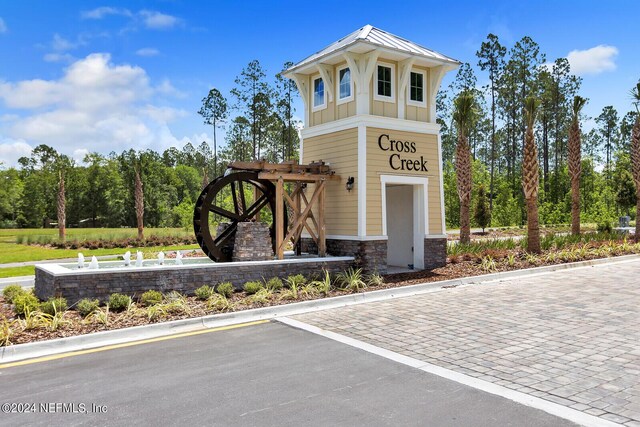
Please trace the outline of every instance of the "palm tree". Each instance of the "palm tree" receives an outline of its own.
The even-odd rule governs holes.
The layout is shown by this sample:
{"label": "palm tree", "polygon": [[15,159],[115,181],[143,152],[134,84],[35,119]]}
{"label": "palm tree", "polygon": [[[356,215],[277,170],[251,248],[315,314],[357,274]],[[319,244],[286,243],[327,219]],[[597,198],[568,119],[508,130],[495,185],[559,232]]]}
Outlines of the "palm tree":
{"label": "palm tree", "polygon": [[139,240],[144,240],[144,224],[143,220],[144,216],[144,202],[143,183],[141,179],[139,167],[134,167],[135,175],[135,187],[134,192],[135,208]]}
{"label": "palm tree", "polygon": [[631,92],[633,103],[638,113],[632,130],[631,153],[632,173],[636,188],[636,222],[635,237],[636,241],[640,241],[640,82],[638,82],[635,88]]}
{"label": "palm tree", "polygon": [[579,120],[579,113],[586,103],[586,99],[575,95],[573,105],[573,116],[569,132],[568,153],[568,165],[571,184],[571,214],[572,222],[571,231],[573,235],[580,235],[580,187],[581,165],[581,132]]}
{"label": "palm tree", "polygon": [[527,127],[525,136],[523,166],[522,165],[523,175],[522,182],[527,208],[528,238],[527,245],[527,251],[534,253],[541,252],[538,210],[539,168],[537,147],[534,138],[534,127],[537,111],[539,104],[539,100],[529,96],[525,101],[524,112]]}
{"label": "palm tree", "polygon": [[65,186],[65,181],[63,172],[59,170],[59,182],[57,198],[57,215],[59,234],[59,241],[64,242],[66,238],[66,209]]}
{"label": "palm tree", "polygon": [[456,150],[456,158],[455,163],[457,179],[457,187],[460,203],[460,244],[466,244],[470,243],[470,208],[472,185],[471,155],[468,139],[469,134],[475,119],[475,100],[472,92],[465,90],[458,95],[454,102],[454,106],[453,119],[456,125],[458,133],[458,140]]}

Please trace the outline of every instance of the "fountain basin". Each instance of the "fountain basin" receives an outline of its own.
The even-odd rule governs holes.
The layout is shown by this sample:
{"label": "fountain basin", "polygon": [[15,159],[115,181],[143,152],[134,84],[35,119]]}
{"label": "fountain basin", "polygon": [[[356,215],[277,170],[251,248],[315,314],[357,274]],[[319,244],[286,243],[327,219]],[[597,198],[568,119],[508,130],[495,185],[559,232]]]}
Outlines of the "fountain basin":
{"label": "fountain basin", "polygon": [[113,261],[99,262],[99,269],[78,268],[77,263],[39,264],[35,265],[35,293],[42,300],[57,296],[65,297],[70,305],[84,298],[98,299],[104,303],[113,292],[136,296],[148,290],[157,290],[161,292],[177,291],[189,295],[202,285],[213,286],[221,282],[231,282],[237,289],[241,289],[245,282],[279,277],[283,279],[290,275],[301,274],[306,276],[323,275],[323,268],[332,273],[344,271],[353,266],[354,257],[323,257],[295,257],[282,260],[252,261],[216,263],[205,257],[183,259],[183,265],[176,265],[174,260],[166,259],[163,265],[159,265],[157,260],[144,260],[142,267],[124,266],[124,261]]}

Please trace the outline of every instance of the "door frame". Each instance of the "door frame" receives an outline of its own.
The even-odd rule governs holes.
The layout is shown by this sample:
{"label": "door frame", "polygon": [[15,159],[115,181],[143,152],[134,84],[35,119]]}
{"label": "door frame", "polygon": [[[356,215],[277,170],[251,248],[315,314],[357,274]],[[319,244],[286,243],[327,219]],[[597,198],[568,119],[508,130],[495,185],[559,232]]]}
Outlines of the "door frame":
{"label": "door frame", "polygon": [[413,252],[414,269],[424,269],[424,242],[425,236],[429,233],[428,222],[428,177],[423,177],[396,175],[380,175],[382,211],[382,234],[387,237],[387,220],[386,187],[387,184],[394,184],[411,185],[413,189]]}

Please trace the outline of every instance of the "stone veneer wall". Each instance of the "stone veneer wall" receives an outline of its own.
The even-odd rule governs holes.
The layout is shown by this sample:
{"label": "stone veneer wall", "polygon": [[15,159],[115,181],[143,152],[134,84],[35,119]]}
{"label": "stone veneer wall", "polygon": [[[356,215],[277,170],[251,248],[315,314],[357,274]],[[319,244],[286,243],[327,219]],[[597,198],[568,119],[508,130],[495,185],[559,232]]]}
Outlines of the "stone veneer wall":
{"label": "stone veneer wall", "polygon": [[264,261],[273,259],[274,255],[269,227],[265,223],[259,222],[242,222],[237,224],[237,227],[233,249],[233,261]]}
{"label": "stone veneer wall", "polygon": [[[387,240],[356,240],[326,239],[327,253],[334,256],[353,256],[355,259],[355,265],[363,269],[365,273],[377,272],[380,274],[386,274],[387,270]],[[318,250],[316,243],[310,238],[302,238],[302,251],[308,253],[317,254]]]}
{"label": "stone veneer wall", "polygon": [[174,290],[188,295],[193,294],[194,290],[205,284],[213,285],[229,280],[238,290],[248,281],[259,280],[275,277],[285,278],[290,275],[301,274],[306,276],[321,275],[324,268],[333,274],[347,270],[355,263],[353,258],[316,258],[312,259],[259,262],[221,263],[205,267],[186,266],[136,269],[132,268],[118,271],[110,271],[102,270],[72,274],[56,275],[37,265],[35,277],[35,289],[37,297],[44,300],[54,296],[63,296],[70,305],[83,298],[97,298],[103,302],[108,300],[110,294],[116,292],[137,296],[150,289],[166,292]]}
{"label": "stone veneer wall", "polygon": [[426,238],[424,241],[424,255],[425,269],[430,269],[442,267],[446,265],[447,253],[447,238]]}

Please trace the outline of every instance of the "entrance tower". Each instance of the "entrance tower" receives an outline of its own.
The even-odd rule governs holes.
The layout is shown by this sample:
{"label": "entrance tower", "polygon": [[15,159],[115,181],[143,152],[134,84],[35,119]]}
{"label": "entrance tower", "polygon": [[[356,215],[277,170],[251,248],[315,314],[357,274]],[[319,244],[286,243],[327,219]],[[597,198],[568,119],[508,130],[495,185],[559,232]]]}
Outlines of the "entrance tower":
{"label": "entrance tower", "polygon": [[[456,60],[374,27],[367,25],[292,66],[283,74],[296,82],[305,106],[304,127],[301,133],[300,161],[305,164],[321,160],[327,162],[342,180],[326,183],[325,214],[327,252],[336,255],[355,255],[365,270],[385,273],[388,266],[422,269],[443,266],[446,262],[446,231],[445,227],[440,127],[436,122],[436,95],[444,75],[461,65]],[[303,239],[309,251],[314,251],[309,239]]]}

